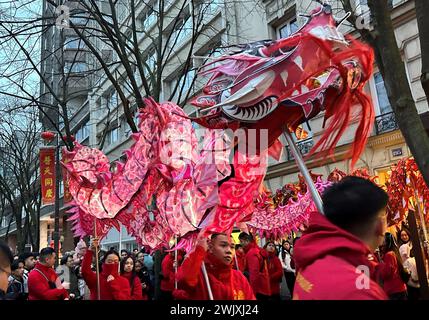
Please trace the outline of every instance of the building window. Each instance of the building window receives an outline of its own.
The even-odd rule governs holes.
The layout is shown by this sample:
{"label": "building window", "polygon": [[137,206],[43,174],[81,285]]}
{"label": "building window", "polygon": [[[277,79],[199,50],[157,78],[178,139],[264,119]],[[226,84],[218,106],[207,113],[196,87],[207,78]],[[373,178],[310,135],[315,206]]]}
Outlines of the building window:
{"label": "building window", "polygon": [[82,10],[78,10],[76,11],[71,13],[70,21],[75,25],[86,25],[88,21],[88,17]]}
{"label": "building window", "polygon": [[192,85],[195,75],[195,70],[190,70],[180,79],[181,83],[183,83],[183,88],[182,92],[186,95],[187,92],[191,89]]}
{"label": "building window", "polygon": [[196,11],[202,13],[200,14],[208,15],[212,15],[216,14],[219,10],[221,6],[222,3],[221,0],[212,0],[208,2],[206,1],[208,0],[202,0],[195,4]]}
{"label": "building window", "polygon": [[299,29],[298,23],[296,18],[293,18],[286,23],[281,26],[277,29],[277,37],[280,38],[287,38]]}
{"label": "building window", "polygon": [[380,115],[386,114],[387,113],[392,112],[392,110],[388,97],[383,78],[380,72],[378,72],[374,74],[374,80],[376,92]]}
{"label": "building window", "polygon": [[115,127],[117,128],[110,129],[107,134],[106,139],[106,144],[109,145],[110,145],[118,141],[119,139],[119,127]]}
{"label": "building window", "polygon": [[[179,99],[179,95],[181,91],[181,94],[180,99],[182,99],[187,95],[188,91],[192,89],[192,86],[195,75],[195,70],[190,70],[183,75],[177,80],[176,78],[168,83],[170,92],[171,95],[176,87],[178,81],[178,84],[173,100],[175,100]],[[178,103],[181,101],[177,101]]]}
{"label": "building window", "polygon": [[113,109],[117,108],[118,104],[118,98],[117,93],[116,91],[112,91],[107,98],[107,105],[108,109]]}
{"label": "building window", "polygon": [[145,64],[144,66],[144,74],[147,76],[154,73],[156,68],[157,59],[156,52],[153,48],[152,50],[150,50],[148,55],[147,55],[146,60],[147,68]]}
{"label": "building window", "polygon": [[87,64],[84,62],[66,62],[64,68],[64,73],[82,73],[88,71]]}
{"label": "building window", "polygon": [[77,50],[85,48],[85,44],[83,40],[79,37],[66,37],[64,43],[64,48],[67,49],[75,49]]}
{"label": "building window", "polygon": [[89,130],[88,121],[86,121],[83,125],[79,127],[79,128],[76,132],[75,137],[78,142],[82,142],[83,141],[89,137]]}
{"label": "building window", "polygon": [[129,14],[126,1],[122,0],[120,0],[116,2],[116,4],[117,10],[116,8],[118,20],[119,23],[123,23]]}
{"label": "building window", "polygon": [[192,33],[192,26],[193,22],[191,18],[187,16],[187,18],[182,19],[176,23],[172,32],[171,39],[170,44],[171,42],[171,47],[182,44],[185,40],[187,40]]}
{"label": "building window", "polygon": [[148,31],[153,25],[157,20],[157,13],[155,9],[158,5],[157,2],[150,5],[145,5],[147,6],[147,10],[143,15],[141,19],[143,26],[144,31]]}

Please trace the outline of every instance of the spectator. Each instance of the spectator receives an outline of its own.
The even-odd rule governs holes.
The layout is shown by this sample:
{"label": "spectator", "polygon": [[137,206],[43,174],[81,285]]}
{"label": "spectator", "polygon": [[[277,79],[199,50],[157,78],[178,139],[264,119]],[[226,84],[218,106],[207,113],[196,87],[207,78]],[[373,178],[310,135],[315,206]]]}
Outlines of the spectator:
{"label": "spectator", "polygon": [[144,258],[143,260],[143,264],[148,270],[152,283],[154,280],[154,264],[153,259],[151,255],[144,251],[143,254]]}
{"label": "spectator", "polygon": [[11,272],[11,265],[13,261],[13,256],[11,251],[7,244],[0,240],[0,300],[7,300],[6,292],[8,287],[8,277],[10,276]]}
{"label": "spectator", "polygon": [[404,227],[403,227],[400,232],[399,235],[399,241],[400,245],[407,244],[411,247],[410,248],[412,247],[411,243],[411,239],[409,231]]}
{"label": "spectator", "polygon": [[264,246],[264,248],[268,254],[267,264],[270,281],[271,300],[280,300],[280,284],[282,280],[283,276],[283,270],[281,262],[278,256],[277,250],[275,245],[273,241],[268,241]]}
{"label": "spectator", "polygon": [[63,286],[67,289],[69,293],[71,298],[79,298],[80,294],[78,283],[78,279],[75,268],[74,269],[73,264],[74,260],[72,254],[67,254],[62,257],[59,265],[56,270],[57,275],[58,275]]}
{"label": "spectator", "polygon": [[254,300],[255,296],[247,280],[241,272],[236,270],[232,269],[233,259],[235,248],[234,244],[230,236],[222,233],[212,235],[210,242],[203,236],[199,236],[195,250],[190,253],[178,270],[177,276],[178,286],[182,294],[181,299],[202,300],[208,300],[209,298],[204,278],[201,269],[202,263],[205,262],[206,269],[214,300]]}
{"label": "spectator", "polygon": [[402,260],[400,256],[399,251],[392,234],[387,232],[385,235],[385,240],[382,246],[381,252],[383,253],[382,261],[379,266],[379,273],[381,278],[383,282],[383,287],[388,296],[390,300],[407,300],[407,289],[406,284],[409,279],[403,279],[404,275],[406,272],[402,264]]}
{"label": "spectator", "polygon": [[142,287],[140,280],[135,271],[135,263],[134,259],[130,254],[121,260],[121,276],[128,279],[130,287],[131,300],[148,300],[147,296],[143,296],[143,292]]}
{"label": "spectator", "polygon": [[[119,275],[119,264],[120,258],[118,253],[113,250],[109,250],[103,255],[100,277],[100,300],[131,300],[131,291],[128,279],[125,278]],[[98,239],[94,238],[91,249],[86,251],[82,264],[82,275],[91,292],[90,299],[93,300],[97,300],[97,282],[96,273],[91,270],[91,265],[93,253],[98,247]]]}
{"label": "spectator", "polygon": [[150,299],[153,297],[154,293],[154,277],[153,260],[151,256],[147,253],[146,252],[144,248],[137,254],[137,260],[139,260],[147,270],[149,274],[150,280],[150,284],[149,295]]}
{"label": "spectator", "polygon": [[140,280],[142,288],[142,293],[143,297],[147,296],[149,300],[150,282],[150,277],[146,267],[139,261],[135,259],[135,271]]}
{"label": "spectator", "polygon": [[87,249],[87,246],[84,240],[83,239],[79,239],[81,240],[77,243],[75,250],[75,254],[73,256],[74,263],[76,266],[81,264],[82,261]]}
{"label": "spectator", "polygon": [[82,267],[79,265],[76,269],[76,271],[78,278],[79,299],[84,300],[90,300],[90,291],[84,279],[83,278],[82,271]]}
{"label": "spectator", "polygon": [[417,270],[416,262],[414,257],[411,257],[411,253],[410,246],[406,243],[399,247],[399,252],[401,256],[403,266],[410,274],[409,280],[406,285],[407,285],[408,299],[411,300],[419,300],[420,296],[420,285]]}
{"label": "spectator", "polygon": [[36,263],[36,254],[31,252],[25,252],[19,256],[19,260],[23,261],[24,263],[24,271],[23,275],[24,285],[24,291],[28,296],[28,277],[29,273],[34,267]]}
{"label": "spectator", "polygon": [[28,278],[29,300],[64,300],[69,298],[68,292],[61,284],[53,268],[56,260],[56,254],[53,248],[49,247],[40,250],[39,260],[33,269],[29,274]]}
{"label": "spectator", "polygon": [[373,263],[369,261],[369,256],[381,244],[386,228],[386,209],[388,197],[385,191],[366,179],[355,177],[346,177],[325,190],[322,196],[324,215],[314,211],[310,216],[309,227],[295,244],[293,256],[297,273],[293,296],[293,300],[386,300],[387,296],[379,285],[374,281],[375,271],[371,269]]}
{"label": "spectator", "polygon": [[285,276],[285,278],[289,292],[290,292],[291,296],[293,295],[293,290],[295,282],[296,277],[295,276],[295,269],[293,268],[294,264],[293,263],[292,248],[289,241],[283,241],[281,251],[279,255],[279,258],[282,264],[283,271]]}
{"label": "spectator", "polygon": [[123,249],[119,252],[121,252],[121,262],[123,258],[124,259],[125,257],[129,256],[129,254],[127,250]]}
{"label": "spectator", "polygon": [[267,262],[268,255],[266,251],[258,247],[252,236],[242,231],[239,236],[240,243],[243,247],[246,254],[245,259],[245,263],[246,267],[245,272],[248,276],[249,281],[257,300],[268,300],[271,294],[270,287],[270,281],[268,273]]}
{"label": "spectator", "polygon": [[24,291],[24,282],[23,278],[24,268],[24,263],[18,260],[14,260],[11,266],[11,270],[12,272],[8,280],[9,282],[7,292],[8,297],[13,300],[27,300],[27,295]]}
{"label": "spectator", "polygon": [[133,249],[133,254],[136,259],[138,253],[138,249],[136,248]]}

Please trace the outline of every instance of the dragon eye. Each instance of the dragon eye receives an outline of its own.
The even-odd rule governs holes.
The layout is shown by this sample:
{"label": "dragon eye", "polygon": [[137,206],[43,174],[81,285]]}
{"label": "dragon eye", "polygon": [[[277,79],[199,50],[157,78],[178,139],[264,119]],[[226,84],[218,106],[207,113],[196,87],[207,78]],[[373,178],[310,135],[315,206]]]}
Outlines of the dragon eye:
{"label": "dragon eye", "polygon": [[362,74],[361,71],[362,70],[358,67],[353,67],[348,70],[347,79],[348,86],[352,89],[356,89],[360,83]]}

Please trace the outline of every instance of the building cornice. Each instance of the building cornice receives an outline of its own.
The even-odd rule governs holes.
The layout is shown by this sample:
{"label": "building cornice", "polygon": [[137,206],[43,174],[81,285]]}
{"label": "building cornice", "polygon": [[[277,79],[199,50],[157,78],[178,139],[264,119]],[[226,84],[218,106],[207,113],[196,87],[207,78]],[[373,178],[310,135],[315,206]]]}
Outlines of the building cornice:
{"label": "building cornice", "polygon": [[393,131],[389,132],[383,134],[370,137],[367,143],[367,147],[372,147],[386,145],[390,145],[397,144],[403,142],[404,142],[404,138],[402,135],[401,131],[398,129]]}

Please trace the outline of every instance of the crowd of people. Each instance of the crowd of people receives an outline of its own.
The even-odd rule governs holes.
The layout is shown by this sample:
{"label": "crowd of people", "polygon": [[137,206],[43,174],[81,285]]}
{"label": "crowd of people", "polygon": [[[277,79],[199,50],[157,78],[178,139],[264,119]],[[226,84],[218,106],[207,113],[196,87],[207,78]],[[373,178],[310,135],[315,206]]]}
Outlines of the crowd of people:
{"label": "crowd of people", "polygon": [[[336,299],[419,300],[419,282],[413,248],[408,230],[403,228],[397,236],[387,233],[386,218],[387,195],[382,189],[366,179],[349,177],[332,186],[322,194],[324,214],[316,212],[311,215],[307,230],[299,237],[289,238],[280,243],[269,240],[261,248],[250,233],[242,232],[239,236],[240,244],[235,244],[230,234],[216,233],[209,236],[201,233],[193,250],[189,254],[182,250],[165,251],[159,275],[161,294],[155,298],[165,301],[222,299],[227,300]],[[36,253],[26,253],[13,257],[7,245],[0,243],[0,299],[11,300],[98,300],[154,300],[155,288],[154,262],[151,255],[143,250],[121,250],[120,254],[112,248],[107,251],[98,251],[99,262],[95,253],[99,248],[98,239],[94,238],[89,246],[81,239],[73,252],[64,254],[58,267],[54,269],[57,258],[54,249],[47,247]],[[98,268],[99,279],[95,276]]]}

